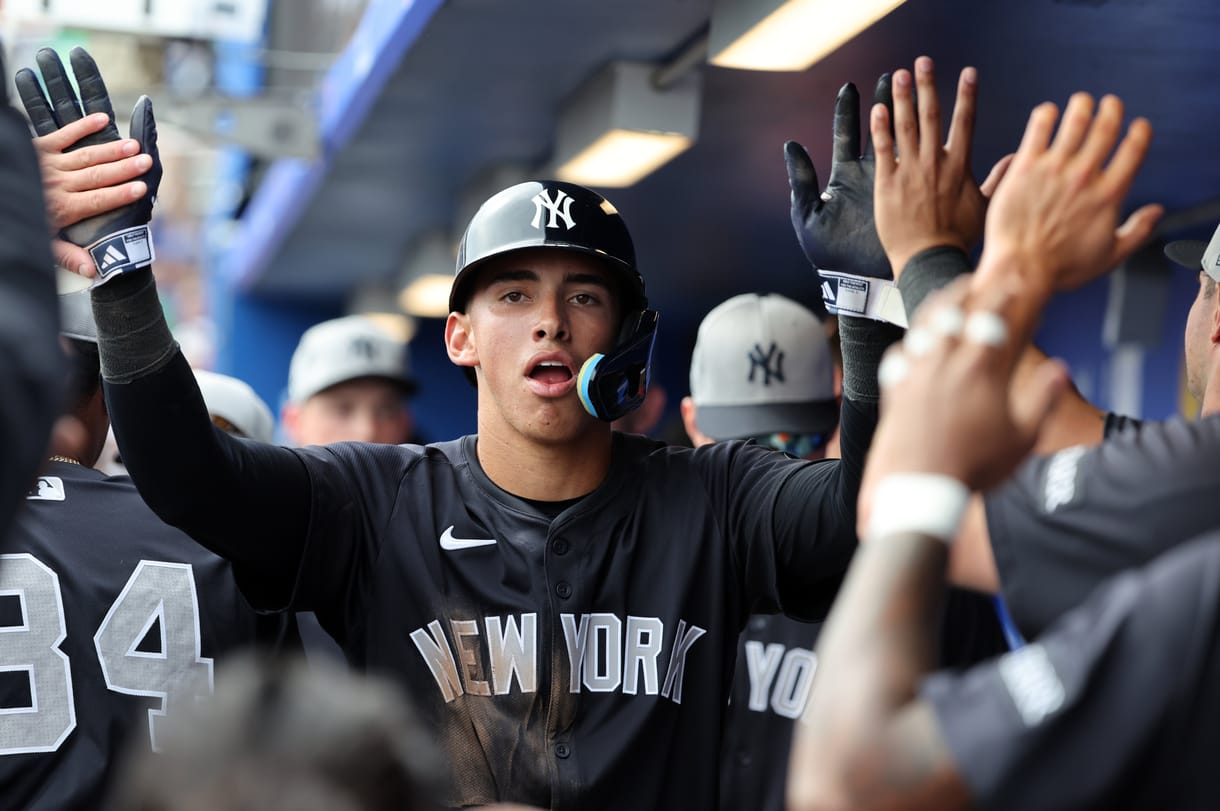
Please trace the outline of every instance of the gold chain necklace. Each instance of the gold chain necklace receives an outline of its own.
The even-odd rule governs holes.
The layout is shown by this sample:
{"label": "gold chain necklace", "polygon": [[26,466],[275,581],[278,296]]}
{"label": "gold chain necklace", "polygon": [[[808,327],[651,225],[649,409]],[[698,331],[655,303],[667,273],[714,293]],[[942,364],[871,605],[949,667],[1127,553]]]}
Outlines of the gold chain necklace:
{"label": "gold chain necklace", "polygon": [[55,462],[61,462],[68,463],[79,466],[83,466],[81,462],[73,458],[60,455],[51,455],[48,460]]}

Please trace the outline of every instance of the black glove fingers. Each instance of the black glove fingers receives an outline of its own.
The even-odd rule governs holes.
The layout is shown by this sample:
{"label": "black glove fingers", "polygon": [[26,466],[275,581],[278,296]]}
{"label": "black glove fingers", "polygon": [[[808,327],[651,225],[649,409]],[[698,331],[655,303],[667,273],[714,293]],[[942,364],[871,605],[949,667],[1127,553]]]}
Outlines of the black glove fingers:
{"label": "black glove fingers", "polygon": [[77,97],[57,52],[49,48],[41,48],[35,56],[46,87],[47,95],[56,118],[61,127],[81,119],[82,114]]}
{"label": "black glove fingers", "polygon": [[[883,104],[886,108],[888,113],[890,134],[892,141],[894,136],[892,88],[892,74],[887,72],[880,76],[875,87],[873,104]],[[871,138],[867,148],[867,154],[871,156],[874,152]]]}
{"label": "black glove fingers", "polygon": [[44,136],[55,132],[60,126],[35,73],[30,68],[23,68],[14,76],[14,82],[23,105],[37,135]]}
{"label": "black glove fingers", "polygon": [[[80,94],[80,98],[85,114],[105,113],[110,121],[110,126],[114,127],[115,117],[108,91],[95,61],[83,48],[75,47],[70,54],[70,61]],[[116,127],[108,141],[119,137]]]}
{"label": "black glove fingers", "polygon": [[835,105],[832,162],[836,164],[857,161],[861,154],[859,95],[855,85],[849,82],[840,89]]}
{"label": "black glove fingers", "polygon": [[787,141],[784,146],[784,156],[793,202],[803,213],[820,203],[820,186],[815,168],[806,150],[796,141]]}
{"label": "black glove fingers", "polygon": [[157,141],[157,131],[152,102],[148,96],[142,95],[138,100],[133,110],[130,123],[129,137],[136,139],[140,144],[142,152],[153,157],[153,164],[141,178],[148,185],[149,197],[155,197],[162,177],[163,169],[159,156]]}

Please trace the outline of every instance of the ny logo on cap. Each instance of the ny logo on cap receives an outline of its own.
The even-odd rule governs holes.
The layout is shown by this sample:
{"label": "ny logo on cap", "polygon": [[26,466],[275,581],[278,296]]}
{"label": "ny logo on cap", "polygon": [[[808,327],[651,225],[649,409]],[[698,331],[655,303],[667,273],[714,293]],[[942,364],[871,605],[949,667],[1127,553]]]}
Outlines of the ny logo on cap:
{"label": "ny logo on cap", "polygon": [[785,382],[782,366],[784,355],[783,351],[779,349],[776,343],[772,342],[768,350],[764,351],[760,344],[755,344],[753,349],[748,355],[750,366],[748,382],[754,383],[756,370],[762,370],[762,384],[769,386],[773,378],[780,383]]}
{"label": "ny logo on cap", "polygon": [[565,224],[565,228],[570,230],[575,224],[571,216],[570,211],[573,198],[567,195],[564,191],[556,189],[554,201],[549,198],[545,188],[532,198],[535,208],[534,216],[530,225],[535,228],[542,228],[540,223],[544,207],[549,213],[549,219],[546,228],[558,228],[557,218],[562,218]]}
{"label": "ny logo on cap", "polygon": [[371,340],[365,337],[357,337],[351,341],[350,350],[352,355],[372,360],[376,353],[376,348]]}

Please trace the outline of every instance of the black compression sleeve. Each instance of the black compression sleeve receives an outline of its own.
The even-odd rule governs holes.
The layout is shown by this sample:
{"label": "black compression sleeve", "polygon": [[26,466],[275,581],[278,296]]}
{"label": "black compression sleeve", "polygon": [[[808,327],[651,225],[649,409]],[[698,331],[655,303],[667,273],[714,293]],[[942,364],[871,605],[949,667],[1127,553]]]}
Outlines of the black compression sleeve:
{"label": "black compression sleeve", "polygon": [[859,403],[845,397],[842,404],[840,439],[842,458],[822,463],[838,467],[832,480],[835,492],[827,494],[827,477],[817,475],[818,466],[810,467],[808,475],[799,474],[788,477],[777,495],[775,530],[777,537],[801,538],[838,552],[826,559],[827,567],[826,587],[818,589],[818,595],[803,595],[800,612],[786,611],[802,620],[818,620],[826,615],[837,591],[837,586],[856,546],[856,507],[865,459],[878,419],[878,403]]}
{"label": "black compression sleeve", "polygon": [[920,305],[929,294],[944,287],[961,275],[971,272],[972,268],[968,256],[959,248],[948,246],[938,246],[920,252],[909,260],[900,275],[897,284],[901,293],[909,324]]}
{"label": "black compression sleeve", "polygon": [[862,403],[875,403],[881,398],[877,380],[877,370],[886,349],[904,336],[903,328],[885,322],[859,317],[840,315],[838,320],[840,345],[843,362],[843,391],[845,399],[850,398]]}
{"label": "black compression sleeve", "polygon": [[231,437],[212,424],[191,370],[181,353],[177,351],[167,365],[127,383],[105,382],[106,398],[124,461],[144,500],[165,522],[178,527],[217,554],[232,561],[249,600],[262,608],[281,608],[290,596],[303,551],[310,512],[310,482],[300,459],[289,449]]}

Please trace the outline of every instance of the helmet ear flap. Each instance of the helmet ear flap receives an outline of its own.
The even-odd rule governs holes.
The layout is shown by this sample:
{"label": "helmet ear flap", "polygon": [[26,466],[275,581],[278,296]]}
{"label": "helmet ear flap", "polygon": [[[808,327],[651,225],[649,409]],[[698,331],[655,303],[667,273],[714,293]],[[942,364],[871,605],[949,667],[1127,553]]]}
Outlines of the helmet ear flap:
{"label": "helmet ear flap", "polygon": [[626,415],[640,406],[646,395],[651,373],[651,359],[659,316],[655,310],[640,310],[632,313],[627,317],[617,346],[607,354],[595,354],[586,360],[578,375],[577,390],[582,404],[587,412],[599,419],[612,422]]}

